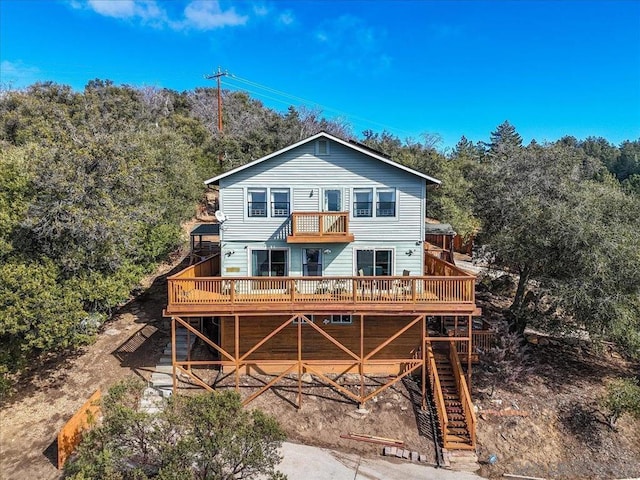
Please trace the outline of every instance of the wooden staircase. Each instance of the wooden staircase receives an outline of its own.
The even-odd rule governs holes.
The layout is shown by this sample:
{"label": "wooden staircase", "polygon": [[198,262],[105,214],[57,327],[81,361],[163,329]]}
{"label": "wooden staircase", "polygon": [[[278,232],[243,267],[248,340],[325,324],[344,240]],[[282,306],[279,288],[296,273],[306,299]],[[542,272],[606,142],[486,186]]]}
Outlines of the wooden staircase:
{"label": "wooden staircase", "polygon": [[430,376],[438,381],[432,382],[432,389],[436,404],[441,405],[438,412],[443,446],[450,450],[475,450],[475,417],[469,394],[457,353],[449,342],[433,342],[436,344],[429,350],[432,357],[431,366],[436,371]]}

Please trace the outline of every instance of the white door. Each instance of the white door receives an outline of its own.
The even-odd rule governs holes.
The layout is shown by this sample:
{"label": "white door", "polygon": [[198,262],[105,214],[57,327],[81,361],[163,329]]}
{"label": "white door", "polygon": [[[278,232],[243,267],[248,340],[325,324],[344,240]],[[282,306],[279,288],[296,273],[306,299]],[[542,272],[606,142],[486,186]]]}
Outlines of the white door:
{"label": "white door", "polygon": [[331,212],[338,212],[342,211],[342,191],[338,189],[325,189],[324,192],[324,203],[323,207],[324,211]]}
{"label": "white door", "polygon": [[303,268],[303,276],[322,276],[322,250],[315,248],[307,248],[302,250]]}

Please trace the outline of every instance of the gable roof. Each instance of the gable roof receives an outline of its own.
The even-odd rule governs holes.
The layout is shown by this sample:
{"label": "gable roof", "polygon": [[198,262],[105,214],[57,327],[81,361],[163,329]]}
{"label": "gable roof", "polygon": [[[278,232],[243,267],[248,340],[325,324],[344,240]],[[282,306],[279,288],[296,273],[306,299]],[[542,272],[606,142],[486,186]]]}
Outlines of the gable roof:
{"label": "gable roof", "polygon": [[216,184],[222,179],[232,175],[238,172],[252,167],[267,160],[307,143],[323,137],[333,141],[353,150],[357,151],[379,161],[397,168],[424,179],[430,183],[441,184],[441,181],[405,166],[398,163],[383,154],[361,144],[360,143],[347,141],[334,136],[323,131],[282,149],[236,168],[215,177],[209,179],[204,182],[205,185]]}

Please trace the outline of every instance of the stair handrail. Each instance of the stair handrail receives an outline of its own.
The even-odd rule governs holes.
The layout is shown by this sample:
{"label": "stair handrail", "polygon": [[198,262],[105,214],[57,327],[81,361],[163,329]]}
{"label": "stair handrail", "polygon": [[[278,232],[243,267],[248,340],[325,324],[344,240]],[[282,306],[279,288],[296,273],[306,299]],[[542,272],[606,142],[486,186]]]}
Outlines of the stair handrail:
{"label": "stair handrail", "polygon": [[446,427],[448,423],[448,416],[443,395],[436,363],[435,356],[433,352],[433,348],[431,342],[427,340],[426,345],[427,349],[426,352],[429,365],[429,379],[433,392],[434,400],[436,405],[443,444],[446,448]]}
{"label": "stair handrail", "polygon": [[472,447],[475,447],[476,443],[476,426],[477,422],[470,393],[462,367],[456,350],[455,343],[456,342],[450,341],[450,362],[452,366],[452,371],[456,384],[465,419],[469,433]]}

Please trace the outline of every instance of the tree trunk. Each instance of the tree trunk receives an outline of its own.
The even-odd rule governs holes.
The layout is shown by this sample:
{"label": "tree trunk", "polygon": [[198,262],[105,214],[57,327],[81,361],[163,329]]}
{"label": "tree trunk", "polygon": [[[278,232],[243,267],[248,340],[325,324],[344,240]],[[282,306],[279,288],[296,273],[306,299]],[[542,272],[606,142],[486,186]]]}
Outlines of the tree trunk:
{"label": "tree trunk", "polygon": [[522,316],[523,303],[526,289],[530,276],[531,269],[527,266],[524,266],[520,271],[519,279],[516,291],[512,305],[510,307],[510,311],[512,315],[511,326],[510,330],[521,335],[523,334],[527,324],[526,319]]}

